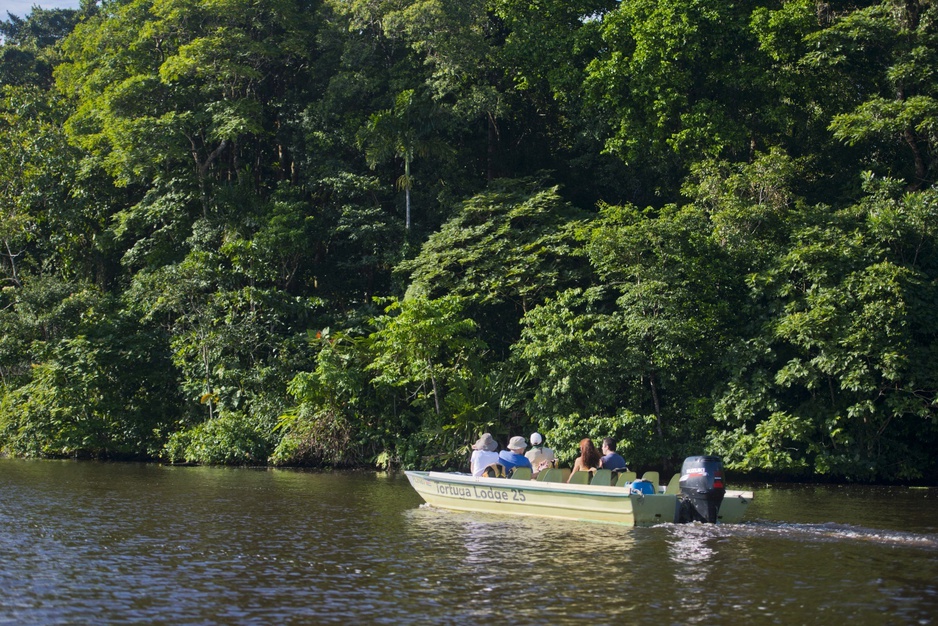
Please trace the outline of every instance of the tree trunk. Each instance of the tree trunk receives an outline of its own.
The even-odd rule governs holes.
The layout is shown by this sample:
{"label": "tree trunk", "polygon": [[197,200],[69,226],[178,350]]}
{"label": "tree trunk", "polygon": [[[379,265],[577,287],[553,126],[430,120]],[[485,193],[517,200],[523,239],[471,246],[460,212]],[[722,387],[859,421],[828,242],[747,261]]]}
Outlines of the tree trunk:
{"label": "tree trunk", "polygon": [[211,382],[211,369],[209,361],[209,352],[208,347],[204,342],[201,350],[206,379],[207,394],[209,394],[208,403],[207,401],[209,412],[209,420],[213,419],[214,415],[214,391]]}
{"label": "tree trunk", "polygon": [[488,127],[487,158],[487,181],[491,182],[495,177],[495,160],[498,134],[494,114],[488,112],[487,117]]}
{"label": "tree trunk", "polygon": [[649,372],[649,383],[653,401],[656,420],[657,433],[661,441],[664,442],[663,427],[661,416],[661,409],[660,400],[657,388],[656,380],[654,372]]}
{"label": "tree trunk", "polygon": [[411,225],[410,202],[410,159],[405,158],[405,230],[409,230]]}
{"label": "tree trunk", "polygon": [[208,155],[204,162],[200,161],[198,145],[194,137],[188,137],[191,147],[191,153],[196,166],[203,208],[203,216],[207,218],[208,214],[208,193],[206,180],[208,175],[208,171],[211,165],[214,161],[228,145],[228,141],[224,140]]}

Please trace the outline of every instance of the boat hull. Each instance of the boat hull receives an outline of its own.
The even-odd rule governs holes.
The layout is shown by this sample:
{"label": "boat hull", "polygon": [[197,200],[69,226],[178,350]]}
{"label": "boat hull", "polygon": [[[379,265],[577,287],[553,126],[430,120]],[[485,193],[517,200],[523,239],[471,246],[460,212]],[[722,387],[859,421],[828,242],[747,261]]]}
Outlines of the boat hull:
{"label": "boat hull", "polygon": [[[676,521],[679,509],[678,496],[670,494],[645,495],[632,493],[621,487],[606,487],[480,477],[439,472],[406,471],[406,475],[414,488],[430,506],[452,510],[543,517],[619,524],[631,526],[648,526]],[[734,506],[730,506],[732,518],[741,517],[746,504],[734,499]]]}
{"label": "boat hull", "polygon": [[[608,487],[482,477],[440,472],[407,471],[406,474],[412,486],[430,506],[451,510],[540,517],[609,523],[633,526],[647,526],[678,521],[680,509],[679,496],[672,494],[658,494],[652,495],[634,494],[621,487]],[[727,491],[717,517],[719,523],[737,523],[741,520],[752,497],[752,492]]]}

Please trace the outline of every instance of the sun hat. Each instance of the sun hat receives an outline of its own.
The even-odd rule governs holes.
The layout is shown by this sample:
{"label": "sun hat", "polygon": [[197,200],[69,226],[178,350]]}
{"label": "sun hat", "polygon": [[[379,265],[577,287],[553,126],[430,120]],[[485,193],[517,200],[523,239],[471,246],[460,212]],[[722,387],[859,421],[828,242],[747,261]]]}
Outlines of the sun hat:
{"label": "sun hat", "polygon": [[520,436],[516,436],[511,438],[508,444],[508,449],[513,450],[524,450],[527,446],[526,442],[524,438]]}
{"label": "sun hat", "polygon": [[476,450],[495,451],[497,447],[497,443],[496,442],[490,433],[484,433],[475,444],[471,447]]}
{"label": "sun hat", "polygon": [[536,432],[530,436],[530,440],[532,445],[539,445],[543,442],[543,438],[541,434],[540,434]]}

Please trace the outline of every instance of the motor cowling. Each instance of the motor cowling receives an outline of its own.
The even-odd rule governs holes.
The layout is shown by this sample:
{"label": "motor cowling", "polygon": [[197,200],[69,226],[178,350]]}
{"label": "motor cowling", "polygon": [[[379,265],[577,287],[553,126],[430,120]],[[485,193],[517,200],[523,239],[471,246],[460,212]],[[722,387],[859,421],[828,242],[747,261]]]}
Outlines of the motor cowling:
{"label": "motor cowling", "polygon": [[716,523],[719,509],[725,494],[722,460],[715,456],[692,456],[685,459],[683,463],[680,479],[680,495],[681,503],[680,522],[700,521],[710,523]]}

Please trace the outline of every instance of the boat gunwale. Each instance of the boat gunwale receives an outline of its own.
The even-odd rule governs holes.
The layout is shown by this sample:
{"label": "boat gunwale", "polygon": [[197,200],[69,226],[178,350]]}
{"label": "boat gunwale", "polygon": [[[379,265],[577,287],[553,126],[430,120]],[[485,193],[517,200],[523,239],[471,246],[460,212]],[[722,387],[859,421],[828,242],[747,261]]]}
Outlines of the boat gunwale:
{"label": "boat gunwale", "polygon": [[[623,487],[606,486],[574,485],[565,483],[547,482],[541,482],[534,480],[515,480],[503,478],[477,477],[467,474],[454,474],[443,472],[429,472],[409,470],[404,473],[421,476],[427,479],[450,483],[471,484],[479,484],[505,488],[548,492],[575,495],[602,496],[627,499],[632,495],[646,495],[644,494],[633,494]],[[667,495],[671,497],[677,497],[670,494],[662,494],[652,494],[652,497]]]}
{"label": "boat gunwale", "polygon": [[[519,489],[594,496],[601,495],[616,498],[627,498],[633,495],[638,496],[659,497],[664,496],[678,498],[675,494],[658,493],[654,494],[634,494],[623,487],[613,486],[599,486],[550,482],[541,482],[534,480],[519,480],[513,481],[509,478],[493,477],[478,477],[467,474],[431,471],[406,470],[404,474],[421,476],[426,479],[449,483],[480,484],[495,486],[500,486],[511,489]],[[732,490],[726,490],[723,498],[740,498],[751,501],[754,496],[754,491]]]}

